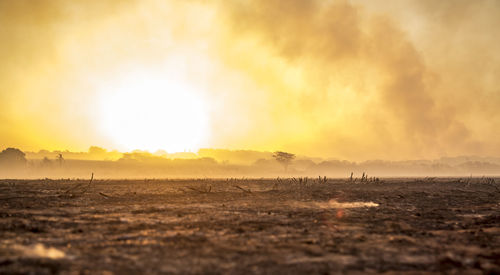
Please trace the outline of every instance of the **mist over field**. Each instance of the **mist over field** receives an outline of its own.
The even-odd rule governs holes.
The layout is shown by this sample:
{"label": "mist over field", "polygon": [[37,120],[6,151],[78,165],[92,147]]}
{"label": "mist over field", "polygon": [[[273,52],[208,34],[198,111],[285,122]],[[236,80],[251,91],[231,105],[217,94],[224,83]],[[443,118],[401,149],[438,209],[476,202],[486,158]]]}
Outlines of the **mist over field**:
{"label": "mist over field", "polygon": [[453,177],[465,177],[500,176],[500,158],[492,158],[468,156],[443,158],[431,160],[413,160],[399,161],[371,160],[355,162],[346,160],[314,158],[303,156],[296,156],[285,166],[274,157],[272,152],[244,150],[200,149],[197,153],[187,152],[167,154],[164,150],[153,153],[138,150],[131,152],[123,153],[116,151],[108,151],[102,148],[93,146],[86,152],[54,151],[42,150],[38,152],[18,152],[25,155],[16,160],[4,151],[0,153],[0,177],[5,178],[88,178],[91,173],[95,174],[96,178],[199,178],[274,178],[309,177],[313,179],[318,177],[349,178],[352,172],[354,178],[361,178],[364,173],[369,177],[434,177],[438,176]]}

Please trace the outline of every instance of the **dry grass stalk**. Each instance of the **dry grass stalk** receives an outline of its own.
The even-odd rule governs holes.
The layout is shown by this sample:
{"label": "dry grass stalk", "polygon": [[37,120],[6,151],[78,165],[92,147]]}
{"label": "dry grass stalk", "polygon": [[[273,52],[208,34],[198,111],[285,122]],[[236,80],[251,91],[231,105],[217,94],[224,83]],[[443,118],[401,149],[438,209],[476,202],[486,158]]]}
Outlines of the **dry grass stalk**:
{"label": "dry grass stalk", "polygon": [[239,189],[245,192],[246,193],[252,193],[250,189],[248,189],[248,190],[241,187],[237,185],[234,185],[234,187]]}

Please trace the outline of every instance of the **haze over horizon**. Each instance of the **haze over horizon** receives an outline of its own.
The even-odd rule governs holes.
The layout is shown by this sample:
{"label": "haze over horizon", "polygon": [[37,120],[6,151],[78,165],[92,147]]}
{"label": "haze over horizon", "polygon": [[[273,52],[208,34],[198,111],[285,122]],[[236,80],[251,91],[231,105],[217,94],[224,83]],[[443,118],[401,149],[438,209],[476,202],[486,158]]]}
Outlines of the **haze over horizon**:
{"label": "haze over horizon", "polygon": [[466,1],[399,0],[381,1],[344,0],[208,1],[113,0],[99,1],[0,1],[0,57],[3,61],[0,71],[0,148],[13,147],[26,151],[51,150],[87,151],[91,144],[122,151],[138,150],[175,152],[196,151],[201,148],[267,151],[283,150],[306,156],[355,160],[380,159],[433,159],[445,156],[473,155],[498,157],[500,150],[500,60],[498,27],[500,23],[500,2],[492,0]]}
{"label": "haze over horizon", "polygon": [[[58,158],[60,153],[64,159],[73,160],[86,160],[109,161],[114,161],[126,158],[141,160],[156,159],[160,158],[173,160],[178,159],[190,159],[209,158],[221,163],[234,164],[252,164],[261,160],[267,160],[274,159],[273,155],[276,151],[240,149],[208,148],[200,148],[196,151],[168,152],[161,149],[153,151],[138,149],[127,151],[103,148],[98,146],[90,146],[88,150],[74,151],[66,149],[57,149],[51,150],[43,149],[31,151],[24,150],[27,159],[30,160],[47,158],[53,160]],[[310,160],[319,163],[325,161],[345,161],[355,163],[359,163],[376,161],[391,162],[404,162],[435,161],[470,162],[485,161],[500,164],[500,156],[492,155],[479,156],[477,155],[468,155],[440,156],[433,158],[384,159],[380,158],[364,159],[344,159],[334,156],[329,156],[325,157],[300,154],[297,155],[291,152],[297,160]],[[7,148],[0,148],[1,151]]]}

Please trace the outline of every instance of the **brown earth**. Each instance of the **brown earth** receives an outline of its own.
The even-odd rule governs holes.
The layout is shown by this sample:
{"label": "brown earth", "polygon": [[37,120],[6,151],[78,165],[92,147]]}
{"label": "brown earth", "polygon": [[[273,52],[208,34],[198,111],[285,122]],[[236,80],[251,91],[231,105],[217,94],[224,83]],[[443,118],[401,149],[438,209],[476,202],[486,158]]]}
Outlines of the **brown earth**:
{"label": "brown earth", "polygon": [[376,182],[351,182],[343,180],[314,181],[309,179],[307,183],[291,180],[136,180],[94,181],[89,185],[87,180],[39,180],[35,181],[5,180],[0,181],[0,274],[23,273],[48,274],[52,273],[115,274],[176,273],[182,274],[203,273],[266,273],[270,274],[339,273],[451,273],[500,274],[500,184],[493,179],[428,179],[387,179]]}

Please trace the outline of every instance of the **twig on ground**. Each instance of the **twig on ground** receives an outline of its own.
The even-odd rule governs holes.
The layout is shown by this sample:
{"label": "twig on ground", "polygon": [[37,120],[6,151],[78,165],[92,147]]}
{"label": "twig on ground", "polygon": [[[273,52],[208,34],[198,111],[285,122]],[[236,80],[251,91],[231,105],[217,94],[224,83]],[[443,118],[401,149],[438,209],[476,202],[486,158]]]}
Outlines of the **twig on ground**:
{"label": "twig on ground", "polygon": [[234,186],[234,187],[239,189],[247,193],[252,193],[250,189],[248,189],[248,190],[241,187],[237,185]]}
{"label": "twig on ground", "polygon": [[112,197],[101,192],[99,192],[99,196],[100,195],[107,198],[111,198]]}
{"label": "twig on ground", "polygon": [[202,190],[192,187],[185,187],[191,190],[196,191],[200,193],[210,193],[212,188],[211,184],[208,189],[209,190]]}
{"label": "twig on ground", "polygon": [[85,194],[90,188],[94,177],[94,173],[92,173],[91,176],[91,178],[86,188],[82,191],[81,195]]}
{"label": "twig on ground", "polygon": [[80,183],[78,184],[74,185],[76,186],[71,187],[64,192],[65,194],[69,193],[69,192],[74,190],[82,186],[84,184]]}

